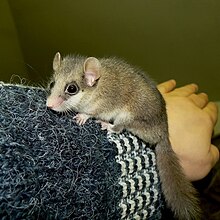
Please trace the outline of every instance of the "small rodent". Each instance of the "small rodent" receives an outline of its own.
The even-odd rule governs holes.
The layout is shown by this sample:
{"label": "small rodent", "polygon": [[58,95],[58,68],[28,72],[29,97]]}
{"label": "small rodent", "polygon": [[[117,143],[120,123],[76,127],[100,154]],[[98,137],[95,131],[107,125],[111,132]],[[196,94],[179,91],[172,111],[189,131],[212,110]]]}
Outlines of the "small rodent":
{"label": "small rodent", "polygon": [[172,149],[169,139],[167,116],[165,102],[156,85],[142,70],[129,64],[122,60],[117,58],[102,58],[98,59],[94,57],[72,56],[61,57],[60,53],[56,53],[53,62],[53,67],[54,73],[51,81],[49,85],[49,94],[47,98],[47,107],[58,112],[64,112],[75,111],[79,113],[74,117],[79,125],[84,124],[88,118],[92,117],[101,120],[102,129],[107,129],[113,132],[120,132],[124,129],[136,135],[144,141],[151,144],[155,145],[157,164],[163,193],[168,207],[173,211],[175,218],[183,220],[196,219],[200,219],[201,212],[198,200],[196,196],[196,191],[190,182],[186,178],[176,155]]}

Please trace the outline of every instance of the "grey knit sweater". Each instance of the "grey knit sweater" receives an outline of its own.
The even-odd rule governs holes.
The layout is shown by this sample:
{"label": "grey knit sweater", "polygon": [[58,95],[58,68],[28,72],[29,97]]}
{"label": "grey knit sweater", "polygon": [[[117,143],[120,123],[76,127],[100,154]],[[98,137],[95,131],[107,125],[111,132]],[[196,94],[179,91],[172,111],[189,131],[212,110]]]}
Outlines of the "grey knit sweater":
{"label": "grey knit sweater", "polygon": [[156,166],[155,151],[132,134],[124,132],[118,135],[109,134],[105,131],[101,131],[100,126],[91,119],[84,125],[80,127],[73,120],[74,113],[70,115],[61,115],[47,109],[45,103],[46,93],[43,89],[18,85],[12,85],[0,83],[0,210],[0,219],[98,219],[102,220],[119,219],[160,219],[164,203],[162,197],[159,178]]}

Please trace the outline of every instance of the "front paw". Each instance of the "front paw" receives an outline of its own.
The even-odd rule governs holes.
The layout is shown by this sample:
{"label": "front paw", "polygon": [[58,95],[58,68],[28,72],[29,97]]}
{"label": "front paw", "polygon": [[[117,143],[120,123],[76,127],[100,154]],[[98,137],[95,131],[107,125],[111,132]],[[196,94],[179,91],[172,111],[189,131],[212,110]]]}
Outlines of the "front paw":
{"label": "front paw", "polygon": [[112,133],[116,133],[115,132],[113,129],[114,125],[108,122],[103,121],[99,120],[96,121],[96,122],[101,124],[101,130],[106,130]]}
{"label": "front paw", "polygon": [[72,118],[76,119],[76,123],[81,126],[81,125],[85,124],[85,122],[91,117],[89,115],[81,113],[77,113],[79,114],[75,114],[77,115]]}

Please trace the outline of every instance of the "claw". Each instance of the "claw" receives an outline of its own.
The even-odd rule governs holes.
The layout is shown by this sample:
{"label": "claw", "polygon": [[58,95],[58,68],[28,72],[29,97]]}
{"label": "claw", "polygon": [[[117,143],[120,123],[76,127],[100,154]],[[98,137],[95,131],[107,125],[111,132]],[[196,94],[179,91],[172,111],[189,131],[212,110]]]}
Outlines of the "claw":
{"label": "claw", "polygon": [[104,121],[98,120],[96,122],[101,124],[101,130],[106,130],[110,132],[114,132],[112,128],[113,128],[114,125],[110,123]]}
{"label": "claw", "polygon": [[81,125],[85,124],[85,122],[91,117],[89,115],[81,113],[78,113],[77,115],[72,118],[75,119],[76,119],[76,123],[81,126]]}

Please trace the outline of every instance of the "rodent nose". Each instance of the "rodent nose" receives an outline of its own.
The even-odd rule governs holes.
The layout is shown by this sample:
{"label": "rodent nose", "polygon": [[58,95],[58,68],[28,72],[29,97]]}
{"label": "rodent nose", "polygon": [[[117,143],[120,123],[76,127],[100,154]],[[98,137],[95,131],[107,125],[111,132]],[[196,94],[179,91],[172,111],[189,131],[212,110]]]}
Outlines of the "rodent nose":
{"label": "rodent nose", "polygon": [[46,103],[46,105],[47,107],[52,109],[60,106],[63,102],[64,101],[61,97],[55,98],[48,97]]}
{"label": "rodent nose", "polygon": [[46,104],[47,107],[49,108],[53,108],[55,106],[53,104],[47,101]]}

